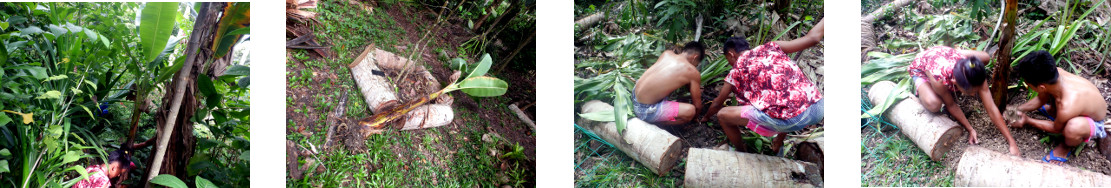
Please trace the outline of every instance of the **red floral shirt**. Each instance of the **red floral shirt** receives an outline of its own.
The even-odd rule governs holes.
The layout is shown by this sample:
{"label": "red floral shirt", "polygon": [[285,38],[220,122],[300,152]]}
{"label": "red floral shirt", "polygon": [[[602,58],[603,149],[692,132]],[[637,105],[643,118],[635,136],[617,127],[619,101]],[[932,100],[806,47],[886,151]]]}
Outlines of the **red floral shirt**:
{"label": "red floral shirt", "polygon": [[88,178],[80,181],[73,185],[73,188],[107,188],[111,186],[110,180],[107,174],[107,167],[104,165],[94,165],[87,168]]}
{"label": "red floral shirt", "polygon": [[943,46],[936,46],[919,53],[912,62],[908,68],[911,76],[929,80],[926,76],[925,72],[929,72],[935,76],[934,78],[943,84],[951,91],[958,91],[954,84],[950,81],[953,76],[953,69],[957,62],[964,57],[956,49]]}
{"label": "red floral shirt", "polygon": [[779,119],[788,119],[794,117],[803,112],[812,104],[822,99],[822,93],[818,91],[816,87],[794,62],[790,61],[786,53],[781,50],[778,44],[772,42],[756,47],[741,54],[735,62],[732,69],[724,80],[735,88],[733,92],[741,105],[751,105],[771,117]]}

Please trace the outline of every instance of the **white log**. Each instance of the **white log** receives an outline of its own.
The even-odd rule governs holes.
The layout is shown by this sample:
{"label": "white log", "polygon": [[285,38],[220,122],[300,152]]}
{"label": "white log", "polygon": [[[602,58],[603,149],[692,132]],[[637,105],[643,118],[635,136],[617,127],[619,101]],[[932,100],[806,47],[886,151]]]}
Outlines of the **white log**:
{"label": "white log", "polygon": [[374,45],[369,45],[355,60],[354,62],[348,65],[364,98],[368,107],[372,113],[379,113],[379,111],[391,108],[399,104],[398,99],[388,83],[387,79],[383,76],[373,74],[374,71],[382,72],[382,69],[378,67],[375,58],[367,58],[370,57],[376,57]]}
{"label": "white log", "polygon": [[824,136],[805,141],[799,144],[795,147],[796,151],[794,157],[795,159],[808,162],[813,163],[818,166],[820,172],[824,173]]}
{"label": "white log", "polygon": [[818,167],[811,163],[791,160],[785,158],[756,154],[696,148],[689,148],[686,167],[686,173],[684,177],[684,186],[689,187],[823,187],[823,181]]}
{"label": "white log", "polygon": [[[654,125],[645,122],[637,118],[633,118],[629,119],[623,134],[618,132],[614,122],[594,122],[584,118],[580,120],[579,125],[587,129],[613,145],[628,156],[636,160],[656,174],[662,176],[667,175],[675,165],[679,158],[683,149],[687,147],[681,139]],[[614,108],[611,105],[597,100],[585,102],[581,108],[581,113],[587,113],[611,110]]]}
{"label": "white log", "polygon": [[1068,165],[1062,166],[1026,159],[976,146],[969,146],[965,150],[958,163],[956,168],[953,182],[955,186],[988,187],[1106,187],[1111,186],[1111,177],[1101,173],[1083,170]]}
{"label": "white log", "polygon": [[[965,131],[958,124],[942,113],[936,113],[927,111],[919,102],[916,98],[912,97],[900,101],[890,107],[884,117],[889,121],[900,129],[901,133],[905,135],[935,161],[940,161],[951,148],[958,139]],[[896,84],[888,81],[884,81],[872,85],[868,93],[868,97],[873,104],[880,104],[892,93],[891,91],[896,88]]]}

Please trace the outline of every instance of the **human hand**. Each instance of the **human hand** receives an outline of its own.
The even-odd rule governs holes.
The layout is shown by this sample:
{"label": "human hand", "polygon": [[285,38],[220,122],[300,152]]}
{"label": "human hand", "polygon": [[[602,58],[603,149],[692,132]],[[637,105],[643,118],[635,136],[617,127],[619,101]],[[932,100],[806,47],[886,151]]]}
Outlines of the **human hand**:
{"label": "human hand", "polygon": [[969,129],[970,136],[969,137],[969,144],[973,145],[977,145],[978,143],[977,134],[975,130],[973,129]]}

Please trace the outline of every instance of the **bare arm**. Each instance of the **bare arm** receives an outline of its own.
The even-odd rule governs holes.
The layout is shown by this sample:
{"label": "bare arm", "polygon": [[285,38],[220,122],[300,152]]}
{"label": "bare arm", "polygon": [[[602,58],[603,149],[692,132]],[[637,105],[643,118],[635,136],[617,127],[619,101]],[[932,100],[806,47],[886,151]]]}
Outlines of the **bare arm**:
{"label": "bare arm", "polygon": [[1036,110],[1047,103],[1048,99],[1047,100],[1047,95],[1038,95],[1032,99],[1022,104],[1018,107],[1018,110],[1022,112],[1027,112]]}
{"label": "bare arm", "polygon": [[689,85],[693,104],[695,108],[695,116],[697,116],[698,112],[702,110],[701,91],[700,81],[701,77],[700,73],[694,68],[691,69],[688,74],[688,77],[690,81]]}
{"label": "bare arm", "polygon": [[1020,155],[1019,150],[1015,141],[1010,132],[1009,128],[1004,119],[1001,113],[995,103],[988,87],[988,81],[985,80],[980,90],[979,95],[986,111],[987,111],[992,122],[996,127],[1003,135],[1007,141],[1009,145],[1009,150],[1011,154],[1016,155]]}
{"label": "bare arm", "polygon": [[983,105],[989,116],[992,123],[996,125],[1007,139],[1010,143],[1013,140],[1001,113],[1000,111],[994,102],[993,98],[987,86],[986,80],[981,89],[980,88],[979,96]]}
{"label": "bare arm", "polygon": [[938,94],[943,101],[945,105],[946,111],[955,118],[958,122],[960,124],[968,130],[970,134],[970,143],[974,144],[978,142],[976,138],[976,132],[971,126],[965,115],[958,105],[955,102],[954,96],[952,96],[952,92],[948,90],[945,86],[936,80],[932,74],[927,71],[926,72],[929,84],[935,93]]}
{"label": "bare arm", "polygon": [[967,57],[974,57],[980,60],[981,62],[985,62],[990,61],[991,56],[987,53],[982,51],[970,50],[958,50],[960,51],[958,52]]}
{"label": "bare arm", "polygon": [[800,51],[813,46],[819,43],[822,39],[824,35],[824,17],[819,23],[814,26],[805,36],[789,41],[773,41],[786,53],[792,53]]}
{"label": "bare arm", "polygon": [[723,106],[724,101],[729,97],[733,88],[732,84],[724,84],[720,91],[718,96],[714,99],[711,105],[707,111],[702,117],[702,121],[704,121],[718,112]]}

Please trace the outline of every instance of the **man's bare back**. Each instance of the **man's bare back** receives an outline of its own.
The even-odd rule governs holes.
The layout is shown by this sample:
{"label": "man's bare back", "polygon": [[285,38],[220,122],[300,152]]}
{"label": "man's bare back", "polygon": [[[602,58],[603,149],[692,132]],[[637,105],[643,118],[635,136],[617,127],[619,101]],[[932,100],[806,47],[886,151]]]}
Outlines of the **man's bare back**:
{"label": "man's bare back", "polygon": [[666,50],[652,66],[643,73],[641,77],[637,80],[634,92],[637,97],[637,102],[644,104],[651,104],[656,103],[666,98],[674,91],[685,85],[690,85],[692,81],[696,83],[700,81],[700,74],[695,66],[691,63],[681,54],[677,54],[670,50]]}
{"label": "man's bare back", "polygon": [[1097,87],[1086,79],[1068,72],[1058,67],[1059,79],[1059,84],[1063,84],[1063,88],[1068,88],[1061,90],[1061,96],[1052,96],[1055,102],[1054,107],[1060,109],[1057,111],[1066,110],[1076,112],[1078,116],[1086,116],[1098,121],[1105,119],[1107,111],[1107,105]]}

